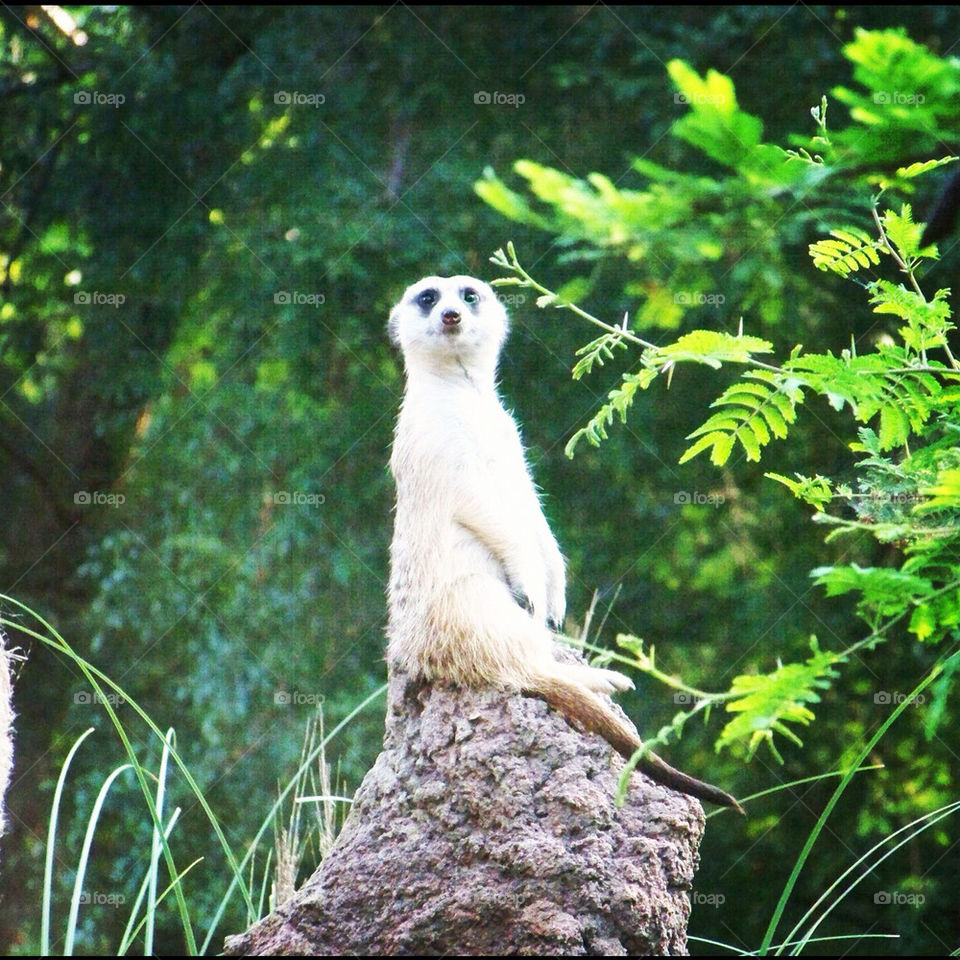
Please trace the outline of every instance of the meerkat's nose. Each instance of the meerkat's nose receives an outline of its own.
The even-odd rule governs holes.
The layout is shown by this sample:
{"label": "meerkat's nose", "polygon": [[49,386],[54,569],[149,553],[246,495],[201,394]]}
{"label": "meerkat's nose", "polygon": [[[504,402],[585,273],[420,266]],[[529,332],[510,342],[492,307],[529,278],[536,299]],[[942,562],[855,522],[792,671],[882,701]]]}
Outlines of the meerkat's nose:
{"label": "meerkat's nose", "polygon": [[461,315],[458,311],[451,309],[446,309],[441,315],[442,322],[446,326],[453,326],[458,325],[461,319]]}

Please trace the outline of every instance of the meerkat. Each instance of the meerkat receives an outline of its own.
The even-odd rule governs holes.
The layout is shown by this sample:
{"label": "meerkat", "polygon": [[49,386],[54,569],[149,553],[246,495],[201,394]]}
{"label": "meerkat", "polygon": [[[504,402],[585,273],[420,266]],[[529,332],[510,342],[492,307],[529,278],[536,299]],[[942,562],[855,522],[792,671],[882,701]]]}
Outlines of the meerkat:
{"label": "meerkat", "polygon": [[[406,385],[390,461],[398,495],[390,559],[388,661],[417,678],[471,686],[488,685],[541,697],[575,725],[599,734],[627,759],[643,745],[635,730],[602,697],[634,686],[630,679],[618,671],[556,661],[553,653],[554,633],[562,628],[565,614],[565,562],[545,517],[527,465],[517,426],[502,404],[496,385],[497,364],[508,330],[508,314],[488,284],[468,276],[428,277],[410,286],[389,316],[388,331],[405,358]],[[656,781],[699,798],[740,809],[734,798],[667,765],[654,754],[647,754],[638,766]]]}

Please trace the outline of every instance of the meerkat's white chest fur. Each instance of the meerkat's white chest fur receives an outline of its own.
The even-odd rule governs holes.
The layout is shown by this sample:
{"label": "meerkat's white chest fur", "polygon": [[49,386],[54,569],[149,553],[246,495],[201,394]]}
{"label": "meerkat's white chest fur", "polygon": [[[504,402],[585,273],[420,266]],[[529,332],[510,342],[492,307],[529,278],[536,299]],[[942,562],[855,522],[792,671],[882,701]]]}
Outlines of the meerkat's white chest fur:
{"label": "meerkat's white chest fur", "polygon": [[493,683],[504,687],[554,693],[557,684],[607,692],[632,685],[620,673],[554,661],[550,625],[561,628],[565,609],[565,577],[563,557],[545,519],[526,464],[516,424],[503,407],[495,388],[496,364],[508,328],[507,315],[489,285],[468,276],[428,277],[409,287],[392,312],[388,329],[404,354],[407,382],[390,464],[398,487],[389,594],[389,660],[415,675],[467,684]]}

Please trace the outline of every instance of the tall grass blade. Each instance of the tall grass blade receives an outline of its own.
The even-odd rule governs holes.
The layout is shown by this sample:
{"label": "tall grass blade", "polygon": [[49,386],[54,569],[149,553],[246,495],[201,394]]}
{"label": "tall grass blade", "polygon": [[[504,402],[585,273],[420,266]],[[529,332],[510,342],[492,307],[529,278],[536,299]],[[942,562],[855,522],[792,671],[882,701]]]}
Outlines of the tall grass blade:
{"label": "tall grass blade", "polygon": [[41,933],[40,956],[50,956],[50,931],[51,899],[56,828],[63,788],[71,762],[84,739],[94,732],[94,728],[89,728],[78,738],[68,753],[60,772],[54,794],[47,840],[41,910]]}

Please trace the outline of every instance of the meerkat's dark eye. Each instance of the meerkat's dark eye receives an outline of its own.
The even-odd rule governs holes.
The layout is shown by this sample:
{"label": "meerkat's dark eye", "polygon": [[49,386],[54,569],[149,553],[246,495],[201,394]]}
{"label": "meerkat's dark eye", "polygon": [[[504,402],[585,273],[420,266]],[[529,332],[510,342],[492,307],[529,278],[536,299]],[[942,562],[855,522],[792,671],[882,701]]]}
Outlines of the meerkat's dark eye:
{"label": "meerkat's dark eye", "polygon": [[438,291],[432,288],[423,291],[415,298],[415,302],[424,310],[431,308],[438,300]]}
{"label": "meerkat's dark eye", "polygon": [[469,305],[477,304],[480,300],[480,296],[478,292],[472,288],[465,288],[462,294],[463,302]]}

